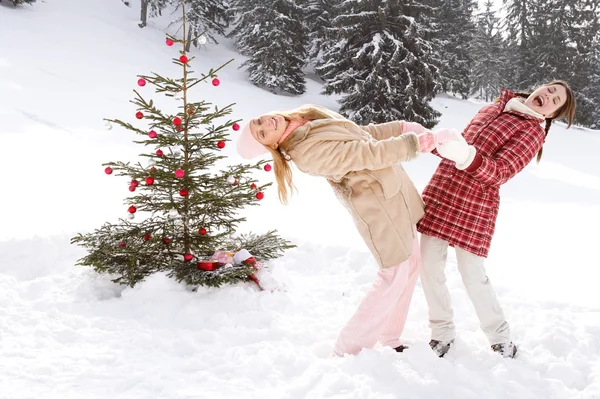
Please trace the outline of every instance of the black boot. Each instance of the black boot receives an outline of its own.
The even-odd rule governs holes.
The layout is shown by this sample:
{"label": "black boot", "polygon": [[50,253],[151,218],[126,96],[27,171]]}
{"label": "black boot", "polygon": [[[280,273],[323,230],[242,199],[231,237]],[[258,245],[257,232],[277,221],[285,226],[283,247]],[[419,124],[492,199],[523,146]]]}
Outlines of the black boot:
{"label": "black boot", "polygon": [[401,344],[401,345],[393,349],[395,350],[395,351],[400,353],[409,348],[408,346],[404,345]]}
{"label": "black boot", "polygon": [[438,340],[434,340],[432,339],[429,343],[429,345],[434,352],[438,355],[438,357],[442,358],[449,350],[454,341],[454,339],[451,340],[447,342],[443,342]]}
{"label": "black boot", "polygon": [[506,358],[513,358],[516,356],[517,350],[517,346],[511,342],[507,343],[502,343],[491,345],[491,349]]}

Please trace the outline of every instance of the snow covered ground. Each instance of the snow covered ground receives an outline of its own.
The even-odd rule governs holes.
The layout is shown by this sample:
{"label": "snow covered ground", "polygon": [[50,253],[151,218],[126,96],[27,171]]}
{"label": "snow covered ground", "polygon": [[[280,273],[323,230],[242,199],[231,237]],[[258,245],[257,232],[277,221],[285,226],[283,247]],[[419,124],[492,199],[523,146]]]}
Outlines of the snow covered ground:
{"label": "snow covered ground", "polygon": [[[275,276],[287,285],[287,292],[258,292],[251,283],[195,292],[158,274],[132,289],[117,286],[86,268],[72,266],[84,253],[68,241],[75,232],[86,231],[124,215],[125,180],[106,176],[100,163],[111,160],[132,160],[141,152],[129,133],[117,129],[105,130],[102,117],[131,118],[135,107],[129,102],[138,74],[155,71],[166,75],[177,71],[169,62],[175,51],[164,45],[163,23],[154,21],[145,30],[137,27],[138,10],[125,7],[120,0],[52,0],[16,10],[0,2],[0,176],[3,182],[0,197],[0,399],[112,398],[294,398],[530,398],[583,399],[600,398],[600,297],[597,290],[600,262],[597,256],[600,219],[600,135],[593,131],[556,125],[551,131],[541,166],[532,165],[503,188],[502,207],[488,267],[521,352],[515,360],[505,360],[489,351],[451,256],[448,273],[460,335],[456,347],[442,360],[429,351],[426,307],[421,287],[417,286],[405,334],[410,350],[402,354],[378,347],[340,360],[328,357],[338,331],[356,307],[376,273],[376,267],[346,213],[323,180],[297,175],[298,194],[287,208],[279,204],[272,188],[260,206],[247,212],[246,230],[263,231],[275,227],[299,246],[273,264]],[[288,108],[309,102],[336,108],[335,98],[321,96],[319,83],[310,79],[307,94],[300,97],[275,96],[250,85],[237,67],[243,62],[227,42],[194,52],[198,73],[235,57],[234,63],[220,74],[221,86],[204,85],[193,94],[224,105],[236,101],[236,117],[244,119],[273,109]],[[439,126],[463,127],[482,104],[439,95],[433,105],[444,114]],[[422,190],[438,161],[431,155],[405,165],[410,175]],[[234,163],[238,158],[231,144],[224,149]],[[274,175],[264,172],[259,178],[270,182]]]}

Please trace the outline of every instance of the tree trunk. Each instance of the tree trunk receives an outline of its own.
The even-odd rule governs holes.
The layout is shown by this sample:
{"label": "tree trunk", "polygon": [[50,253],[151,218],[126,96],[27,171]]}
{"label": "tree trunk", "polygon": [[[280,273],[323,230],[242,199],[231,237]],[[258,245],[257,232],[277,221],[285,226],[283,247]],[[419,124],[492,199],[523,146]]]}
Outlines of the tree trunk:
{"label": "tree trunk", "polygon": [[149,0],[141,0],[141,13],[140,18],[141,22],[137,25],[141,28],[144,28],[147,24],[147,18],[148,10]]}

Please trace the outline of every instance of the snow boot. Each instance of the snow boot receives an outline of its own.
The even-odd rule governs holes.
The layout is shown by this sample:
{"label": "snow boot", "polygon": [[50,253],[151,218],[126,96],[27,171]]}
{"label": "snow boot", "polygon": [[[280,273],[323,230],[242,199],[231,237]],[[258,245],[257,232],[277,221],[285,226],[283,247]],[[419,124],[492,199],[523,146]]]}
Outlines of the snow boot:
{"label": "snow boot", "polygon": [[491,345],[491,349],[506,358],[513,358],[516,356],[517,350],[517,346],[511,342],[507,342],[509,343],[502,343]]}
{"label": "snow boot", "polygon": [[434,340],[432,339],[429,343],[429,345],[434,352],[435,352],[438,357],[442,358],[449,350],[454,341],[454,339],[451,340],[447,342],[443,342],[438,340]]}

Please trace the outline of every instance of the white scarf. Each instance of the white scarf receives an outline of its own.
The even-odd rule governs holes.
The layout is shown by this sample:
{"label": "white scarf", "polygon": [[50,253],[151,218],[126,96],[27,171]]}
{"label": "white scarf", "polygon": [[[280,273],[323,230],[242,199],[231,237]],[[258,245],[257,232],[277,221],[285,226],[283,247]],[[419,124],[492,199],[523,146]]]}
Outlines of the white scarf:
{"label": "white scarf", "polygon": [[508,101],[505,107],[503,112],[517,112],[535,117],[544,121],[546,119],[543,115],[538,113],[526,105],[524,103],[524,99],[518,97],[514,97]]}

